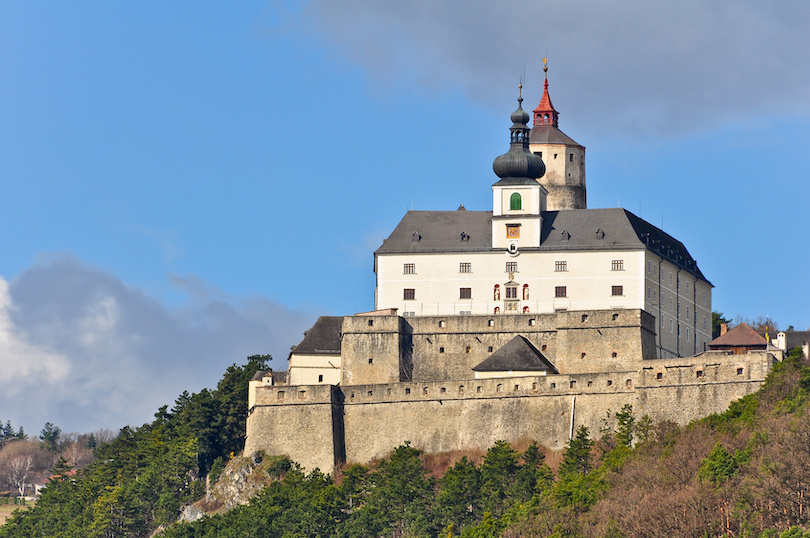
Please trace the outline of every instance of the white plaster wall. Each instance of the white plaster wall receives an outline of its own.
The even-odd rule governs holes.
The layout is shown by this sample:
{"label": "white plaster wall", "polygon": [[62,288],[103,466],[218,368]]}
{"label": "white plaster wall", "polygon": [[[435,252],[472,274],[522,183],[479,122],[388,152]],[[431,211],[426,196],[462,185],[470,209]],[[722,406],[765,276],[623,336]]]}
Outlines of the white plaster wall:
{"label": "white plaster wall", "polygon": [[[288,379],[290,385],[315,385],[319,384],[330,385],[334,385],[339,384],[341,376],[341,354],[291,354],[289,361]],[[323,380],[319,382],[318,379],[319,375],[323,375]]]}
{"label": "white plaster wall", "polygon": [[[513,277],[519,288],[518,297],[520,310],[527,305],[530,312],[549,313],[561,308],[572,310],[593,310],[619,308],[645,308],[644,264],[646,251],[598,251],[557,253],[537,252],[522,252],[516,257],[503,252],[379,255],[377,261],[377,308],[397,308],[402,315],[454,315],[466,310],[474,314],[492,314],[496,306],[505,312],[505,283],[510,279],[506,269],[506,262],[517,262],[518,268]],[[555,286],[567,286],[567,298],[555,298]],[[471,287],[472,299],[459,299],[461,287]],[[624,260],[624,271],[611,271],[612,260]],[[403,300],[403,291],[407,287],[415,290],[415,300]],[[416,274],[403,274],[404,263],[415,263]],[[472,273],[459,273],[460,262],[472,263]],[[567,272],[555,272],[556,261],[567,261]],[[611,296],[613,285],[623,285],[623,296]],[[529,284],[529,300],[522,299],[522,286]],[[500,284],[500,300],[494,300],[494,284]]]}

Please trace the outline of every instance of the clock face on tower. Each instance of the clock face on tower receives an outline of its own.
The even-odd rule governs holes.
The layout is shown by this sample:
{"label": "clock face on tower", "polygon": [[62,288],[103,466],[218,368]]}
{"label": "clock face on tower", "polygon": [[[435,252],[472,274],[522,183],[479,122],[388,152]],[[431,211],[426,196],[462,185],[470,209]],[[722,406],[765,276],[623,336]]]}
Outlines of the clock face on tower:
{"label": "clock face on tower", "polygon": [[507,238],[512,239],[521,237],[520,236],[520,226],[518,225],[507,225]]}

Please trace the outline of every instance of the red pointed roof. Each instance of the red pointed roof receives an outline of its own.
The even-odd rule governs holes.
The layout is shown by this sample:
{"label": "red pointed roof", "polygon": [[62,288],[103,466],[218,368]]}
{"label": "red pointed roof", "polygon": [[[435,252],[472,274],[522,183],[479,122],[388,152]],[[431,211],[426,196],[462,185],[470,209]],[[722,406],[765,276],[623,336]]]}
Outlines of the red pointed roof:
{"label": "red pointed roof", "polygon": [[558,127],[558,113],[554,108],[549,96],[547,74],[544,84],[544,92],[540,102],[534,112],[534,126],[547,125],[551,125],[554,127]]}

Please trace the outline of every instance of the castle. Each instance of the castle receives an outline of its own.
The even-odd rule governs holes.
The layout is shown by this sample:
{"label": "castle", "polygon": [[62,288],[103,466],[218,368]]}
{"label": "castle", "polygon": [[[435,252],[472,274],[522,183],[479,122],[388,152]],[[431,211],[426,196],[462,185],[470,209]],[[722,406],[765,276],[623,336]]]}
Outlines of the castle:
{"label": "castle", "polygon": [[522,86],[517,109],[511,116],[509,152],[494,159],[493,211],[409,211],[375,254],[375,311],[343,317],[321,317],[290,354],[287,378],[260,371],[250,383],[245,453],[286,454],[306,467],[331,471],[343,462],[363,462],[382,457],[405,441],[426,452],[488,448],[497,440],[533,439],[551,448],[562,448],[581,424],[598,433],[604,419],[629,403],[637,415],[682,423],[725,409],[730,402],[758,389],[775,359],[767,350],[743,353],[707,350],[711,335],[711,286],[682,242],[624,209],[586,209],[585,148],[558,129],[558,113],[550,101],[547,75],[543,95],[532,117],[522,109]]}

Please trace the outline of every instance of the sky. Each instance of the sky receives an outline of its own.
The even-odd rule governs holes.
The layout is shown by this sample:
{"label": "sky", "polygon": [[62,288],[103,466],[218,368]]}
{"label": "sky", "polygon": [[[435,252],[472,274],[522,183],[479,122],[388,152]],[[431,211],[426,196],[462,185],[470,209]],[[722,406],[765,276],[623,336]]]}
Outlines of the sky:
{"label": "sky", "polygon": [[214,386],[228,366],[254,354],[273,354],[272,367],[285,370],[287,353],[319,315],[346,315],[374,308],[373,253],[408,209],[491,209],[492,159],[508,150],[508,130],[521,78],[526,109],[534,109],[542,94],[542,57],[548,57],[550,93],[563,131],[587,148],[588,207],[624,207],[683,241],[714,286],[713,307],[728,317],[771,316],[781,327],[810,328],[807,213],[810,134],[810,3],[803,1],[683,1],[669,4],[634,1],[400,0],[396,2],[304,0],[259,2],[0,2],[0,362],[0,417],[36,435],[47,420],[73,432],[142,424],[181,393]]}

